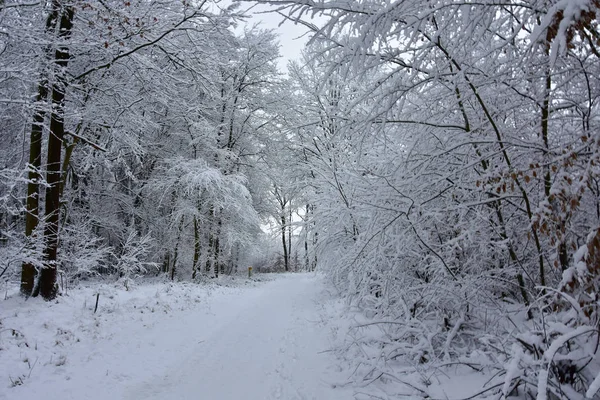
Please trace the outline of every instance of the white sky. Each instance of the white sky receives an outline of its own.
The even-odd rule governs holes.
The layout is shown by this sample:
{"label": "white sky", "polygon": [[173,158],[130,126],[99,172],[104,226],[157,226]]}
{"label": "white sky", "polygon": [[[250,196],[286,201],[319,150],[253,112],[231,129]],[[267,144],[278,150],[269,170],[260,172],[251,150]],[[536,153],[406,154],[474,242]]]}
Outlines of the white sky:
{"label": "white sky", "polygon": [[[247,13],[253,16],[246,23],[250,26],[258,22],[263,29],[273,29],[278,35],[278,39],[280,46],[280,53],[282,57],[279,61],[279,67],[282,72],[288,71],[286,67],[289,60],[299,59],[302,49],[310,37],[306,34],[308,30],[305,26],[286,21],[279,26],[284,18],[275,13],[265,13],[263,12],[275,9],[267,5],[257,5],[252,2],[242,2],[240,10],[251,10]],[[225,7],[233,2],[230,0],[223,0],[219,5]],[[237,29],[242,30],[244,26],[241,26]]]}

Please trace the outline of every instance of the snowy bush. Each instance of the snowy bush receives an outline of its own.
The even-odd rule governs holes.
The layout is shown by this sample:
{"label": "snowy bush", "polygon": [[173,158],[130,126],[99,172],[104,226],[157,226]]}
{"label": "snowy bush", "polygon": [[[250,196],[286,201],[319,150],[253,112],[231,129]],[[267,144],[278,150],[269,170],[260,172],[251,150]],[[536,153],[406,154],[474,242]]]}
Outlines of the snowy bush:
{"label": "snowy bush", "polygon": [[66,275],[66,279],[70,281],[82,279],[98,273],[100,268],[104,267],[109,263],[112,252],[111,248],[105,245],[103,239],[96,236],[92,233],[89,225],[83,223],[80,225],[68,225],[64,227],[59,255],[60,265],[60,272]]}
{"label": "snowy bush", "polygon": [[148,268],[158,268],[158,264],[147,259],[153,248],[153,240],[149,233],[145,235],[141,236],[134,230],[130,228],[118,254],[113,254],[115,259],[114,268],[118,271],[119,279],[128,291],[133,282],[133,279],[139,274],[147,273]]}
{"label": "snowy bush", "polygon": [[600,288],[600,229],[591,231],[586,243],[575,253],[573,266],[564,271],[562,280],[557,290],[546,289],[548,293],[539,299],[540,309],[536,315],[535,328],[515,337],[512,355],[512,359],[507,369],[503,394],[507,396],[522,387],[524,391],[540,399],[574,399],[595,398],[600,388],[600,362],[597,358],[600,341],[600,333],[598,329],[600,321],[600,305],[598,295]]}
{"label": "snowy bush", "polygon": [[[537,2],[506,6],[490,1],[464,3],[444,0],[383,2],[371,1],[306,2],[289,0],[277,2],[291,18],[308,23],[304,16],[321,12],[329,17],[314,32],[315,38],[302,68],[292,69],[302,106],[297,108],[297,140],[306,160],[306,181],[312,193],[308,201],[315,210],[307,227],[318,240],[318,261],[347,302],[362,314],[351,331],[347,347],[356,366],[355,375],[362,384],[395,379],[408,368],[434,370],[453,363],[465,363],[476,352],[491,362],[481,360],[493,377],[485,395],[509,394],[530,396],[583,396],[600,370],[590,357],[595,354],[596,320],[570,320],[568,307],[580,307],[584,315],[596,307],[596,284],[588,276],[596,276],[598,261],[589,261],[590,248],[578,251],[588,232],[597,229],[600,212],[600,143],[597,102],[600,65],[595,37],[600,2],[590,0]],[[568,294],[576,300],[561,306]],[[551,288],[558,288],[560,295],[554,300]]]}

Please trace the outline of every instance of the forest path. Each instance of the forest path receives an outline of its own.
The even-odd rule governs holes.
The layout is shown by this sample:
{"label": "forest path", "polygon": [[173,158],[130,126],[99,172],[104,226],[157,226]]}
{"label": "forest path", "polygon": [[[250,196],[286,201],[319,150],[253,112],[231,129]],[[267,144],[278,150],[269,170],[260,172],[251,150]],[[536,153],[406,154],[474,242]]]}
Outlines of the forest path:
{"label": "forest path", "polygon": [[[348,400],[354,398],[351,389],[334,387],[333,383],[345,380],[336,370],[337,362],[329,349],[332,330],[337,326],[335,301],[326,291],[322,276],[313,274],[280,274],[265,282],[249,282],[242,277],[220,277],[222,285],[160,282],[140,284],[127,291],[115,284],[93,284],[75,289],[55,302],[48,303],[38,299],[26,300],[16,294],[0,304],[0,329],[0,349],[0,400],[193,400]],[[99,309],[94,313],[96,293],[101,293]]]}
{"label": "forest path", "polygon": [[189,399],[256,400],[282,399],[286,400],[339,399],[349,399],[353,396],[342,389],[334,389],[331,383],[334,378],[329,368],[335,362],[328,351],[328,331],[323,320],[323,309],[320,303],[324,295],[322,278],[313,274],[288,274],[280,277],[257,288],[245,289],[235,295],[216,298],[211,306],[214,313],[190,314],[184,332],[177,329],[171,331],[179,333],[176,337],[166,337],[157,351],[179,353],[178,360],[165,365],[145,381],[130,385],[126,388],[123,398],[129,400]]}

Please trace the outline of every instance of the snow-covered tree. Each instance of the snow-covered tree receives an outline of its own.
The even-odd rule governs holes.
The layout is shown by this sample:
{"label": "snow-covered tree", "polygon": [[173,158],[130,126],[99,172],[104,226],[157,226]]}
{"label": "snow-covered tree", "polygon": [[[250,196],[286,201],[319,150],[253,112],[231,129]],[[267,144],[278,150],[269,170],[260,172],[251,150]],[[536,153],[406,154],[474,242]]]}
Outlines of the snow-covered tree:
{"label": "snow-covered tree", "polygon": [[[7,39],[0,60],[3,77],[0,97],[7,123],[0,133],[3,137],[2,228],[7,245],[2,251],[22,257],[21,292],[27,296],[40,292],[47,300],[56,295],[56,273],[65,270],[70,277],[87,273],[122,271],[110,254],[128,254],[133,232],[150,249],[136,255],[140,263],[163,263],[174,278],[178,262],[198,271],[200,253],[207,263],[232,270],[244,247],[252,245],[260,224],[254,207],[255,193],[246,175],[259,157],[260,137],[270,122],[268,89],[277,84],[277,47],[272,33],[252,29],[237,38],[231,29],[238,17],[234,6],[224,9],[211,2],[85,2],[60,0],[41,3],[12,3],[0,6],[0,28]],[[192,243],[194,261],[181,258],[185,243]],[[159,188],[168,192],[154,198]],[[14,261],[8,275],[16,273]]]}
{"label": "snow-covered tree", "polygon": [[[315,188],[312,200],[320,247],[319,263],[329,271],[338,288],[372,316],[406,323],[382,327],[388,336],[387,359],[405,356],[419,362],[437,362],[457,357],[478,344],[468,332],[486,329],[489,308],[504,313],[500,300],[519,302],[530,318],[541,318],[532,308],[572,268],[575,252],[598,226],[596,139],[593,128],[596,118],[598,58],[596,28],[597,2],[541,1],[522,3],[431,1],[274,1],[280,14],[313,30],[312,46],[302,68],[294,77],[306,103],[293,111],[304,117],[304,125],[295,121],[286,128],[296,131],[305,149]],[[550,369],[551,390],[560,390],[561,372]],[[579,375],[584,388],[593,376]],[[519,378],[513,377],[509,389],[519,385]],[[321,27],[310,18],[318,14]],[[577,384],[566,382],[581,392]]]}

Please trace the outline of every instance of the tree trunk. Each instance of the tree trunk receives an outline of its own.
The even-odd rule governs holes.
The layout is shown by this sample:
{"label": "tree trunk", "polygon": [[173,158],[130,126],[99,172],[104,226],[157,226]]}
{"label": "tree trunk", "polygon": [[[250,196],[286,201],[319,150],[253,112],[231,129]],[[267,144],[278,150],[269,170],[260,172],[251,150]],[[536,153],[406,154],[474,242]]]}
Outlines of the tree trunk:
{"label": "tree trunk", "polygon": [[316,231],[313,236],[313,247],[314,257],[312,266],[311,271],[313,271],[316,269],[317,263],[317,257],[316,248],[318,240],[318,234]]}
{"label": "tree trunk", "polygon": [[171,265],[170,272],[170,280],[173,282],[176,274],[176,266],[178,258],[178,251],[177,244],[174,251],[173,264]]}
{"label": "tree trunk", "polygon": [[304,262],[305,270],[308,271],[309,271],[309,262],[308,243],[308,238],[306,237],[305,236],[304,247],[305,252],[304,257]]}
{"label": "tree trunk", "polygon": [[166,252],[165,255],[163,262],[162,268],[162,272],[166,274],[169,270],[170,262],[170,250]]}
{"label": "tree trunk", "polygon": [[290,205],[289,210],[288,229],[288,253],[287,251],[290,267],[291,269],[291,265],[292,245],[292,211],[291,202]]}
{"label": "tree trunk", "polygon": [[215,245],[216,237],[214,233],[215,227],[215,211],[214,206],[211,206],[209,213],[209,222],[208,241],[206,263],[205,270],[208,275],[213,272],[216,267],[215,262],[217,256],[215,250]]}
{"label": "tree trunk", "polygon": [[281,223],[282,245],[283,249],[284,267],[286,272],[289,271],[289,264],[288,249],[286,243],[286,223],[285,210],[282,210],[281,219]]}
{"label": "tree trunk", "polygon": [[220,264],[220,259],[219,257],[220,253],[220,249],[219,238],[220,237],[216,236],[214,242],[214,268],[213,270],[215,279],[219,276]]}
{"label": "tree trunk", "polygon": [[181,235],[183,228],[184,219],[182,217],[179,224],[176,242],[175,244],[173,262],[170,273],[170,278],[173,282],[176,275],[177,265],[179,250],[179,244],[181,239]]}
{"label": "tree trunk", "polygon": [[[41,172],[41,161],[42,143],[43,125],[45,118],[45,110],[38,104],[37,108],[34,114],[30,137],[30,150],[26,206],[25,229],[25,233],[29,247],[34,239],[32,236],[38,225],[39,221],[39,184],[42,179]],[[22,264],[20,293],[25,296],[30,296],[33,292],[36,273],[35,266],[30,262]],[[47,88],[47,80],[40,83],[36,100],[37,104],[43,101],[47,98],[48,91]]]}
{"label": "tree trunk", "polygon": [[305,260],[305,270],[308,271],[310,270],[310,266],[308,246],[308,241],[309,229],[308,229],[310,224],[309,220],[310,206],[311,205],[307,204],[306,207],[305,231],[304,240],[304,248],[305,252],[304,256]]}
{"label": "tree trunk", "polygon": [[196,279],[197,272],[199,267],[200,253],[200,239],[198,223],[195,216],[193,221],[194,237],[194,254],[193,263],[192,280]]}
{"label": "tree trunk", "polygon": [[213,256],[213,252],[214,240],[212,233],[209,234],[209,235],[206,260],[205,269],[206,274],[210,274],[212,270],[212,266],[214,262]]}
{"label": "tree trunk", "polygon": [[[30,152],[29,159],[25,225],[25,235],[28,241],[29,247],[34,239],[32,236],[38,225],[39,221],[39,208],[40,182],[42,181],[41,170],[41,163],[43,128],[46,115],[46,111],[43,103],[48,99],[48,80],[45,74],[40,79],[38,87],[38,93],[36,97],[36,103],[30,135]],[[20,294],[24,296],[29,296],[33,293],[36,274],[35,266],[31,263],[22,263]],[[51,35],[55,29],[59,10],[58,7],[54,7],[52,11],[47,18],[45,32]],[[51,58],[50,49],[47,49],[47,58]]]}
{"label": "tree trunk", "polygon": [[240,247],[239,243],[237,243],[235,249],[235,255],[233,259],[233,261],[232,270],[230,271],[230,275],[232,273],[237,273],[240,259]]}
{"label": "tree trunk", "polygon": [[[55,52],[56,67],[55,80],[52,87],[52,109],[50,123],[50,132],[47,151],[47,184],[45,204],[46,222],[44,231],[45,247],[44,254],[45,258],[44,267],[41,271],[39,283],[40,293],[44,299],[51,300],[55,298],[57,293],[56,279],[57,273],[57,256],[59,241],[60,188],[60,183],[62,175],[61,166],[61,158],[63,139],[65,131],[64,122],[64,103],[66,88],[66,82],[65,75],[68,62],[70,57],[68,48],[62,45]],[[61,15],[59,37],[61,39],[69,39],[73,23],[74,9],[69,7],[63,10]],[[54,7],[60,10],[61,6],[59,1],[54,1]]]}

